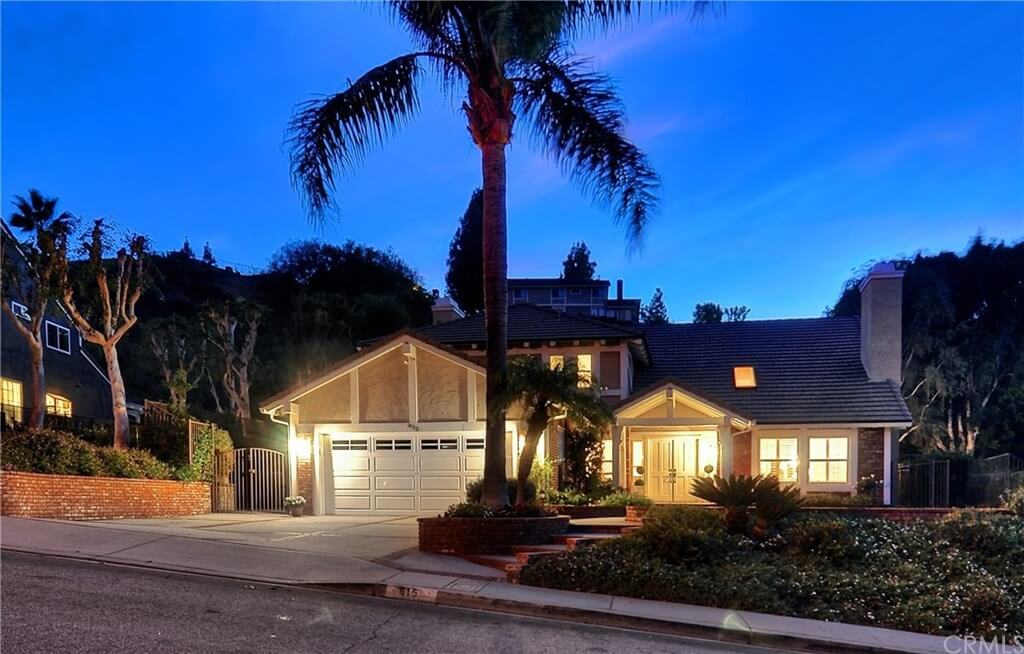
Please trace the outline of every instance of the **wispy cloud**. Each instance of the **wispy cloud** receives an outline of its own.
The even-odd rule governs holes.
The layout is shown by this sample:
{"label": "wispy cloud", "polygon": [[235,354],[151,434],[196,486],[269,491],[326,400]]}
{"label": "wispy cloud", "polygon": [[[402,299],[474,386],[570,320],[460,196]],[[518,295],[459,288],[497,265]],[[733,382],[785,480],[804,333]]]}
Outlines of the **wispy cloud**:
{"label": "wispy cloud", "polygon": [[908,157],[927,152],[939,151],[960,148],[971,143],[983,125],[978,117],[968,117],[955,120],[925,123],[896,134],[853,152],[845,162],[860,172],[875,172],[886,168]]}
{"label": "wispy cloud", "polygon": [[603,67],[652,46],[670,36],[687,22],[687,17],[684,12],[670,14],[630,30],[615,34],[614,38],[602,37],[582,44],[578,49],[580,54],[593,59],[595,64]]}

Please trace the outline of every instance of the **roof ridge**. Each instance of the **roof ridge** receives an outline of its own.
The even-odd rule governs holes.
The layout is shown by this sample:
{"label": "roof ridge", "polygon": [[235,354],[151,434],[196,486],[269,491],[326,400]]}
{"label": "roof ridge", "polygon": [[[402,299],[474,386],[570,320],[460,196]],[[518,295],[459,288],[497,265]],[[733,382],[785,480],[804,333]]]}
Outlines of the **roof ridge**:
{"label": "roof ridge", "polygon": [[530,303],[520,303],[509,306],[510,311],[518,307],[531,308],[543,312],[551,314],[561,319],[570,319],[589,324],[597,325],[617,330],[635,337],[644,337],[641,332],[629,329],[621,326],[613,322],[604,321],[593,317],[574,314],[571,314],[548,307],[537,305]]}
{"label": "roof ridge", "polygon": [[658,324],[642,324],[643,328],[658,327],[710,327],[728,325],[741,325],[775,323],[787,323],[821,321],[848,321],[856,319],[859,320],[859,316],[821,316],[817,317],[804,317],[772,318],[737,321],[725,321],[710,323],[678,322],[674,322]]}

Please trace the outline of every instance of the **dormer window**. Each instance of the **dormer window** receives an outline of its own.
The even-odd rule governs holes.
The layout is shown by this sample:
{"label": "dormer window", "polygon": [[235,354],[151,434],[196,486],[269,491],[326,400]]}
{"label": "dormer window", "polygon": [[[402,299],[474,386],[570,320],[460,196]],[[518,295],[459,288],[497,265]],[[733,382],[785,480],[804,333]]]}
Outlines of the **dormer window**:
{"label": "dormer window", "polygon": [[757,385],[754,367],[750,366],[737,366],[733,368],[734,376],[734,381],[735,387],[739,389],[748,388],[756,388]]}

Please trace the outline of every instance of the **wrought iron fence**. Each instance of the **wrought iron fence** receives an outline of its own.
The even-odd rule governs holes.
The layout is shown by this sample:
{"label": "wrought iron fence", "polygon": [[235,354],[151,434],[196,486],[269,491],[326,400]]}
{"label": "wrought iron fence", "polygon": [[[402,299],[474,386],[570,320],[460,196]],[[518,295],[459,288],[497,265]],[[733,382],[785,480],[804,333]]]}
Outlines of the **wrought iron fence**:
{"label": "wrought iron fence", "polygon": [[1024,461],[1012,454],[1007,453],[973,461],[968,479],[967,491],[970,504],[977,506],[998,506],[1004,493],[1009,490],[1024,485]]}
{"label": "wrought iron fence", "polygon": [[950,507],[950,460],[932,460],[926,461],[902,463],[897,466],[896,503],[901,506],[922,507]]}

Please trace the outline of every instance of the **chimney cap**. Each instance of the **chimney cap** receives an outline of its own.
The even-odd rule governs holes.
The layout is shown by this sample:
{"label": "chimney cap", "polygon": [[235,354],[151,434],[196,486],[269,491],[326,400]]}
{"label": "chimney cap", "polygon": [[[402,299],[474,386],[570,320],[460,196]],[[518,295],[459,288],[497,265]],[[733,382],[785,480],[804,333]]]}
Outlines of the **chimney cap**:
{"label": "chimney cap", "polygon": [[863,291],[864,289],[871,281],[879,279],[900,279],[904,277],[905,272],[896,268],[894,262],[879,262],[874,265],[859,285],[859,290]]}
{"label": "chimney cap", "polygon": [[451,310],[460,318],[465,316],[464,312],[455,300],[449,296],[442,296],[434,299],[432,310],[436,311]]}

